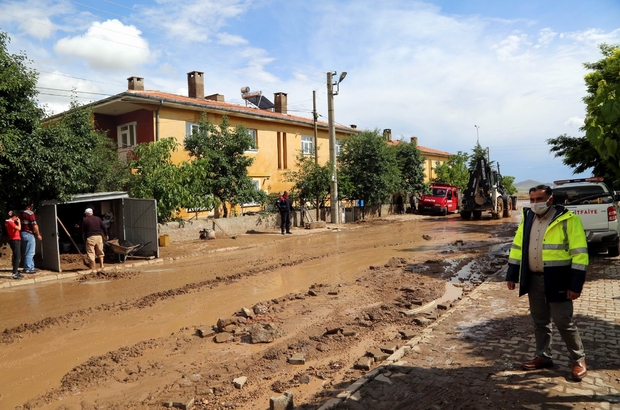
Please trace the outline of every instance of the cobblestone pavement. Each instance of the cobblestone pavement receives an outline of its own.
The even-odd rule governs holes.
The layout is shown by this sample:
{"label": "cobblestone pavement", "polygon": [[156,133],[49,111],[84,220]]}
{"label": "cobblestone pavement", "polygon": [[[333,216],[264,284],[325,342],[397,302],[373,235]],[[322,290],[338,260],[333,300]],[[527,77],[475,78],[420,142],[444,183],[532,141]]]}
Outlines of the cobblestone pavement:
{"label": "cobblestone pavement", "polygon": [[582,297],[575,304],[575,317],[586,349],[588,374],[581,382],[572,381],[567,351],[558,333],[554,331],[553,346],[555,351],[553,368],[529,372],[520,370],[520,364],[534,357],[533,325],[529,314],[527,297],[519,298],[517,291],[508,291],[505,286],[503,269],[442,316],[419,336],[411,340],[388,359],[324,404],[321,408],[394,410],[407,409],[620,409],[620,259],[594,255]]}

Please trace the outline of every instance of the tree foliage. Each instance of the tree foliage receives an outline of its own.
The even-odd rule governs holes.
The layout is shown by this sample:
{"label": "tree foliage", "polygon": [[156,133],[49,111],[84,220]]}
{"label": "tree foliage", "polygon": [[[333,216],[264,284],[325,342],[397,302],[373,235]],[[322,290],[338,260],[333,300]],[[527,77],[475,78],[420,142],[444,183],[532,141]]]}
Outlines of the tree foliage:
{"label": "tree foliage", "polygon": [[469,172],[468,161],[470,161],[470,155],[465,152],[459,151],[457,153],[448,157],[447,161],[434,167],[434,172],[436,176],[433,180],[433,182],[441,183],[445,183],[457,186],[462,192],[466,189],[469,179]]}
{"label": "tree foliage", "polygon": [[0,208],[18,207],[25,203],[39,204],[43,200],[68,200],[73,194],[121,189],[127,180],[128,175],[125,168],[118,162],[113,145],[104,133],[96,131],[90,111],[74,102],[64,117],[42,125],[44,110],[36,104],[36,89],[37,73],[28,67],[29,62],[24,54],[12,55],[7,52],[8,36],[0,31],[0,189],[1,193]]}
{"label": "tree foliage", "polygon": [[344,197],[351,199],[363,199],[366,205],[380,205],[387,202],[391,195],[399,189],[401,177],[394,149],[390,149],[378,129],[373,131],[366,131],[353,135],[344,141],[341,153],[338,158],[339,168],[338,176],[340,191]]}
{"label": "tree foliage", "polygon": [[288,171],[285,175],[285,181],[294,183],[293,189],[297,194],[301,203],[309,203],[311,207],[316,209],[324,204],[329,193],[331,177],[331,166],[329,163],[322,166],[316,163],[313,155],[305,155],[301,153],[297,156],[295,169]]}
{"label": "tree foliage", "polygon": [[424,190],[425,186],[424,162],[425,160],[417,146],[412,143],[400,143],[390,148],[394,151],[400,173],[400,182],[398,190],[404,193],[411,195]]}
{"label": "tree foliage", "polygon": [[514,183],[515,177],[511,176],[502,176],[500,183],[506,190],[507,195],[512,195],[517,193],[518,189],[514,186]]}
{"label": "tree foliage", "polygon": [[193,131],[192,135],[188,135],[185,141],[185,146],[194,160],[209,160],[203,163],[203,185],[208,188],[211,194],[220,200],[224,209],[224,217],[228,216],[227,203],[233,205],[244,203],[257,202],[262,203],[265,199],[265,193],[261,190],[257,190],[248,174],[248,168],[254,159],[244,154],[251,146],[253,142],[251,137],[246,128],[240,125],[233,128],[229,125],[228,117],[224,116],[221,125],[216,125],[206,120],[205,114],[203,115],[197,127]]}
{"label": "tree foliage", "polygon": [[153,198],[157,200],[158,221],[165,222],[173,219],[175,213],[179,211],[183,205],[191,200],[186,184],[187,180],[184,164],[177,165],[172,162],[172,153],[179,147],[174,138],[165,138],[156,142],[139,144],[134,149],[129,165],[133,169],[133,174],[129,186],[130,196],[138,198]]}
{"label": "tree foliage", "polygon": [[613,176],[614,186],[620,178],[620,154],[618,147],[620,140],[620,46],[615,45],[601,44],[600,48],[603,58],[597,62],[584,64],[585,68],[592,71],[585,76],[587,94],[583,99],[586,104],[586,113],[585,124],[586,138],[598,153],[602,161]]}

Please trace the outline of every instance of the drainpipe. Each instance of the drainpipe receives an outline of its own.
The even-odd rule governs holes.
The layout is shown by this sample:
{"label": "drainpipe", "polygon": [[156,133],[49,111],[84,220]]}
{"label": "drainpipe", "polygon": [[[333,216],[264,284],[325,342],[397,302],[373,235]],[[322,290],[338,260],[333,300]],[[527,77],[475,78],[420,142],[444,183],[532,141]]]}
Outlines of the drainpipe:
{"label": "drainpipe", "polygon": [[163,100],[164,99],[160,100],[160,104],[156,112],[156,141],[159,141],[159,116],[160,110],[163,105]]}

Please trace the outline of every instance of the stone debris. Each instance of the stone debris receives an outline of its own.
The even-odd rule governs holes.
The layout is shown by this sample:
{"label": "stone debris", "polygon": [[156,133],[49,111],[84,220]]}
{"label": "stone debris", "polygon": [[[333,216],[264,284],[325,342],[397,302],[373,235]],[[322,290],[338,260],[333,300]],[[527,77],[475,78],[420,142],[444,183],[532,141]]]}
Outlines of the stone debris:
{"label": "stone debris", "polygon": [[223,332],[215,335],[214,341],[217,343],[226,343],[231,341],[235,338],[234,337],[231,333]]}
{"label": "stone debris", "polygon": [[346,327],[342,329],[342,332],[343,336],[348,337],[354,336],[358,333],[355,330],[349,327]]}
{"label": "stone debris", "polygon": [[450,303],[446,303],[448,304],[437,304],[437,309],[442,310],[447,310],[453,305]]}
{"label": "stone debris", "polygon": [[301,376],[300,380],[300,384],[309,384],[311,380],[311,376],[307,374],[305,374]]}
{"label": "stone debris", "polygon": [[329,290],[327,294],[330,295],[337,295],[339,294],[338,290],[331,290],[330,292]]}
{"label": "stone debris", "polygon": [[330,328],[326,328],[325,335],[331,335],[339,333],[341,329],[340,327],[332,327]]}
{"label": "stone debris", "polygon": [[354,367],[355,369],[366,370],[370,370],[371,367],[374,362],[374,358],[370,357],[362,357],[355,363]]}
{"label": "stone debris", "polygon": [[370,349],[366,354],[366,356],[374,358],[376,362],[385,361],[389,356],[390,355],[386,353],[379,349]]}
{"label": "stone debris", "polygon": [[309,290],[308,293],[309,296],[318,296],[318,293],[317,292],[313,290]]}
{"label": "stone debris", "polygon": [[290,364],[297,365],[301,365],[305,364],[306,358],[305,360],[305,355],[301,353],[297,353],[288,358],[288,363]]}
{"label": "stone debris", "polygon": [[267,314],[268,310],[268,307],[262,304],[255,304],[252,309],[255,314],[259,315],[263,314],[261,315]]}
{"label": "stone debris", "polygon": [[389,354],[393,354],[398,348],[398,345],[385,345],[381,347],[380,346],[380,350],[384,352]]}
{"label": "stone debris", "polygon": [[215,331],[211,328],[206,327],[196,328],[196,334],[202,338],[214,336],[215,335]]}
{"label": "stone debris", "polygon": [[427,234],[424,234],[423,236],[422,234],[422,238],[426,240],[430,240],[433,238],[429,235]]}
{"label": "stone debris", "polygon": [[276,338],[280,336],[280,332],[270,323],[265,323],[263,324],[252,324],[248,330],[250,339],[250,343],[269,343],[273,342]]}
{"label": "stone debris", "polygon": [[413,338],[419,333],[412,330],[402,330],[398,332],[402,335],[403,339],[407,339],[408,340]]}
{"label": "stone debris", "polygon": [[162,403],[163,407],[173,408],[177,408],[183,410],[189,410],[193,408],[195,402],[195,398],[192,398],[187,400],[181,401],[167,401]]}
{"label": "stone debris", "polygon": [[421,326],[425,327],[432,323],[432,320],[423,317],[413,318],[413,322],[418,325]]}
{"label": "stone debris", "polygon": [[236,377],[233,381],[233,386],[234,384],[235,388],[240,389],[244,386],[247,381],[247,377],[246,376],[242,376],[237,378]]}
{"label": "stone debris", "polygon": [[270,410],[294,410],[293,393],[289,392],[290,391],[285,391],[282,396],[274,397],[270,397]]}
{"label": "stone debris", "polygon": [[[245,322],[245,319],[238,317],[230,317],[228,318],[219,318],[217,322],[217,325],[218,331],[223,332],[229,332],[231,331],[238,326],[238,324]],[[243,321],[241,320],[239,319],[243,319]]]}
{"label": "stone debris", "polygon": [[245,317],[250,319],[254,317],[254,312],[250,309],[243,307],[241,310],[242,315]]}

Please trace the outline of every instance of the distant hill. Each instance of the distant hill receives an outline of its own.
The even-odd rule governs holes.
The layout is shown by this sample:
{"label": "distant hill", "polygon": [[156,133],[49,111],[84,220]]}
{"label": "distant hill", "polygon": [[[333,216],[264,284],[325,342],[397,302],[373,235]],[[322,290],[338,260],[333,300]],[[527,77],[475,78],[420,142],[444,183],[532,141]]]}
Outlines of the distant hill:
{"label": "distant hill", "polygon": [[546,183],[529,179],[521,182],[516,183],[512,183],[517,189],[520,193],[527,193],[529,190],[531,188],[538,185],[545,184],[550,185],[548,186],[553,186],[553,184],[548,182]]}

